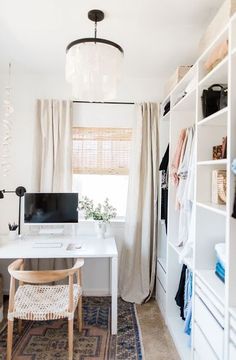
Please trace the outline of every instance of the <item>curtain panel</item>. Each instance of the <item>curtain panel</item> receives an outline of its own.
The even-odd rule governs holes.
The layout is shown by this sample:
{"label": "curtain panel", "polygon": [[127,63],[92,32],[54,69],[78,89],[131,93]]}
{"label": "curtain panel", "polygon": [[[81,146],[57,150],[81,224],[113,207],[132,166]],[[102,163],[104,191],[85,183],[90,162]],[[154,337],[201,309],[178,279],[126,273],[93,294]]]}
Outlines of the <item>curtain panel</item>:
{"label": "curtain panel", "polygon": [[158,182],[159,151],[158,128],[159,108],[158,104],[152,103],[143,103],[136,105],[137,115],[137,119],[134,130],[133,141],[131,155],[130,173],[125,231],[125,237],[121,256],[120,269],[119,289],[121,296],[125,301],[134,302],[139,304],[148,300],[152,294],[155,283],[157,236],[157,214],[158,208],[157,204]]}
{"label": "curtain panel", "polygon": [[[46,100],[37,100],[36,138],[35,145],[35,165],[33,169],[37,191],[44,192],[72,192],[72,119],[72,102],[65,100],[54,100],[46,99]],[[30,260],[29,266],[34,269],[42,270],[47,269],[60,269],[71,266],[73,262],[72,259],[44,259],[36,260]]]}
{"label": "curtain panel", "polygon": [[39,190],[42,192],[68,192],[72,191],[72,102],[64,100],[38,100],[37,106],[38,120],[39,151],[39,167],[40,179]]}

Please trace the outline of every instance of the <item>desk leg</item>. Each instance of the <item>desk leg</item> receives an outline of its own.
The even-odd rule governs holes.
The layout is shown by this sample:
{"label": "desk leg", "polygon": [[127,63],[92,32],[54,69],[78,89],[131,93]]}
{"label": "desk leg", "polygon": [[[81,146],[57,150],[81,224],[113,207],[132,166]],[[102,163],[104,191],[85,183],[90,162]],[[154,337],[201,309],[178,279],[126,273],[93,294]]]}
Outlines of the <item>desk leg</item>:
{"label": "desk leg", "polygon": [[111,331],[112,335],[116,335],[117,333],[117,305],[118,285],[118,261],[117,257],[112,257],[111,259],[110,257],[111,271],[111,313],[112,311],[111,318]]}

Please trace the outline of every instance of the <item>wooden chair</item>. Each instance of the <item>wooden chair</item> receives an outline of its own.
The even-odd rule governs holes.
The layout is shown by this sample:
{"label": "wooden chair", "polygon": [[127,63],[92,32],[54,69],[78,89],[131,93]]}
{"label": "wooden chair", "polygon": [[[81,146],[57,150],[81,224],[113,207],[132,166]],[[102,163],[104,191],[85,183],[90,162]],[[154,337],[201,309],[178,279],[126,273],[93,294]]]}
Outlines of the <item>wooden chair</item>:
{"label": "wooden chair", "polygon": [[[78,259],[73,267],[69,269],[46,271],[24,271],[24,260],[18,259],[9,265],[8,270],[11,276],[8,315],[7,355],[7,360],[11,360],[12,354],[13,324],[15,318],[19,319],[19,332],[21,329],[21,324],[22,320],[35,320],[39,321],[48,320],[52,320],[64,318],[68,318],[68,359],[73,360],[73,328],[74,312],[78,306],[78,319],[77,324],[80,332],[82,329],[82,299],[81,276],[80,268],[84,265],[84,259]],[[69,285],[40,285],[64,279],[69,276]],[[77,283],[74,285],[74,274],[77,274]],[[16,280],[19,280],[19,286],[16,291]]]}

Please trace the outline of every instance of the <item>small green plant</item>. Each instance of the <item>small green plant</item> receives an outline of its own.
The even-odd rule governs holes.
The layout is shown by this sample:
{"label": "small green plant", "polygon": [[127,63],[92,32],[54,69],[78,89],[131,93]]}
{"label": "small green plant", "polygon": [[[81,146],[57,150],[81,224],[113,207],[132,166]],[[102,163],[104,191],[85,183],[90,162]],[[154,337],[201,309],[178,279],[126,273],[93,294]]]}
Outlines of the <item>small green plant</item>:
{"label": "small green plant", "polygon": [[99,203],[95,207],[93,200],[89,199],[88,197],[84,196],[79,202],[79,210],[80,210],[84,211],[85,217],[85,219],[91,219],[100,221],[104,222],[108,222],[113,218],[115,218],[117,214],[117,210],[113,206],[109,204],[109,200],[110,199],[106,198],[103,204]]}

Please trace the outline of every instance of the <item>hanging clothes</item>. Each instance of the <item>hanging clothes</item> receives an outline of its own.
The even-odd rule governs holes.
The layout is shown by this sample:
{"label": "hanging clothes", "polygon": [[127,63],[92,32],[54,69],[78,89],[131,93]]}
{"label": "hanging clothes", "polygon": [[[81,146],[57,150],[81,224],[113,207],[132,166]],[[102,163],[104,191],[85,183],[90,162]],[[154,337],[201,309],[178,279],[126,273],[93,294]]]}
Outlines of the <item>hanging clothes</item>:
{"label": "hanging clothes", "polygon": [[184,306],[185,302],[184,301],[185,286],[186,272],[187,267],[184,263],[182,267],[181,273],[178,290],[176,295],[175,298],[176,303],[180,308],[180,317],[184,320],[185,320],[184,313]]}
{"label": "hanging clothes", "polygon": [[179,178],[179,182],[177,190],[176,199],[180,211],[179,216],[179,224],[178,237],[176,243],[177,246],[181,246],[187,242],[188,236],[189,225],[191,217],[192,204],[188,198],[189,175],[190,159],[191,161],[192,155],[193,143],[194,137],[195,129],[196,128],[192,127],[187,130],[187,141],[185,150],[182,162],[180,163],[179,168],[177,174]]}
{"label": "hanging clothes", "polygon": [[[191,336],[192,324],[192,281],[193,277],[192,275],[192,271],[187,268],[186,270],[185,289],[184,299],[185,299],[184,309],[184,313],[185,321],[184,331],[187,335]],[[191,343],[191,337],[190,339],[189,346]]]}
{"label": "hanging clothes", "polygon": [[173,181],[176,186],[178,185],[179,179],[177,174],[179,166],[181,159],[181,154],[183,154],[185,147],[186,141],[186,129],[182,129],[179,135],[179,137],[176,149],[171,163],[171,177]]}
{"label": "hanging clothes", "polygon": [[183,248],[180,254],[180,262],[182,262],[185,257],[192,255],[192,252],[194,240],[194,212],[193,206],[194,194],[195,172],[195,168],[196,146],[196,136],[194,135],[192,144],[191,155],[189,165],[189,169],[183,197],[185,202],[182,205],[182,215],[181,213],[182,218],[180,220],[179,227],[181,227],[182,219],[185,215],[186,220],[185,221],[185,227],[181,230],[179,228],[179,238],[182,242]]}
{"label": "hanging clothes", "polygon": [[169,156],[169,143],[163,157],[160,165],[159,170],[162,174],[161,179],[161,219],[165,220],[166,232],[167,233],[168,213],[168,174]]}

